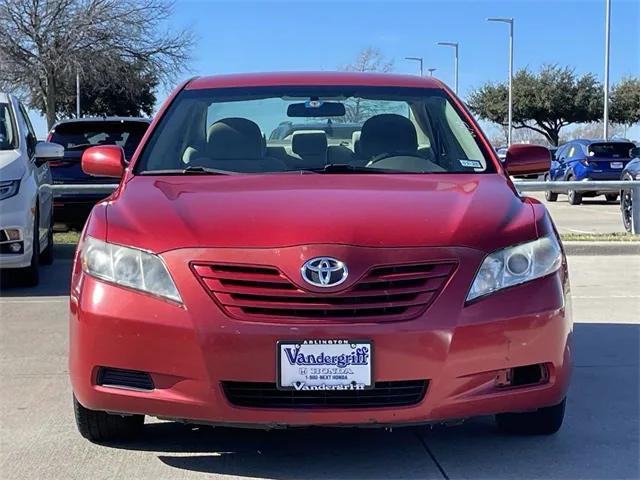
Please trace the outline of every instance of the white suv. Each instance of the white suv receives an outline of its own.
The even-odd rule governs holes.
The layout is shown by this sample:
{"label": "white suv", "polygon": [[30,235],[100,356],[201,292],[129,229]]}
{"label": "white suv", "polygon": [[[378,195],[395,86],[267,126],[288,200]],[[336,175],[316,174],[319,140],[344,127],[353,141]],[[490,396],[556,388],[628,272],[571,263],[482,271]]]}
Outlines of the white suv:
{"label": "white suv", "polygon": [[0,93],[0,266],[1,270],[12,269],[9,279],[31,286],[36,285],[39,279],[38,270],[39,263],[47,264],[53,262],[53,202],[51,190],[39,186],[51,183],[51,175],[47,161],[63,158],[63,146],[47,142],[38,142],[25,108],[14,96]]}

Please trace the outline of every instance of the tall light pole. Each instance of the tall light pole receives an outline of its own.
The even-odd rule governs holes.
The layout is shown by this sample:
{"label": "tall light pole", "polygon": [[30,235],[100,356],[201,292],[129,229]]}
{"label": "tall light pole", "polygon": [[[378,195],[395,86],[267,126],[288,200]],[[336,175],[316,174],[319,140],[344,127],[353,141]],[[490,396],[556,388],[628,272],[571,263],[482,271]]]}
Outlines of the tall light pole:
{"label": "tall light pole", "polygon": [[419,62],[420,75],[422,78],[423,74],[423,57],[405,57],[406,60],[415,61]]}
{"label": "tall light pole", "polygon": [[454,74],[454,92],[457,96],[458,92],[458,77],[459,55],[459,44],[456,42],[438,42],[437,45],[444,46],[453,47],[455,51]]}
{"label": "tall light pole", "polygon": [[432,75],[433,77],[433,72],[437,70],[436,68],[429,68],[427,69],[431,77]]}
{"label": "tall light pole", "polygon": [[609,66],[610,44],[610,24],[611,0],[605,0],[605,61],[604,84],[604,116],[603,120],[604,126],[603,138],[607,141],[608,137],[609,111]]}
{"label": "tall light pole", "polygon": [[491,22],[500,22],[509,24],[509,63],[508,96],[508,145],[510,146],[512,142],[512,136],[513,122],[512,118],[513,100],[512,84],[513,76],[513,42],[514,18],[488,18],[487,20]]}
{"label": "tall light pole", "polygon": [[80,68],[76,67],[76,118],[80,118],[80,112],[81,108],[80,103],[80,78],[79,69]]}

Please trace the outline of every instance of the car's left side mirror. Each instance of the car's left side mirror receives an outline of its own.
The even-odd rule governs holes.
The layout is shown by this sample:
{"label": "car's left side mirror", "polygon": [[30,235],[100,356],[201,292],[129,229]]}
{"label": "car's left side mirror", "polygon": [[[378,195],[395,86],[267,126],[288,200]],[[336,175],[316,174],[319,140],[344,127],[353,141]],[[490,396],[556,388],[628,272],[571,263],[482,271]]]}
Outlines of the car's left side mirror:
{"label": "car's left side mirror", "polygon": [[549,150],[545,147],[537,145],[521,144],[515,144],[510,146],[507,152],[505,160],[503,164],[509,175],[523,175],[547,172],[550,168],[551,164],[551,155]]}
{"label": "car's left side mirror", "polygon": [[125,170],[125,156],[122,147],[115,145],[101,145],[92,147],[84,151],[81,160],[81,166],[84,173],[93,176],[100,176],[117,178],[121,178]]}
{"label": "car's left side mirror", "polygon": [[64,147],[56,143],[42,141],[35,144],[35,161],[37,166],[40,166],[49,161],[60,160],[64,157]]}

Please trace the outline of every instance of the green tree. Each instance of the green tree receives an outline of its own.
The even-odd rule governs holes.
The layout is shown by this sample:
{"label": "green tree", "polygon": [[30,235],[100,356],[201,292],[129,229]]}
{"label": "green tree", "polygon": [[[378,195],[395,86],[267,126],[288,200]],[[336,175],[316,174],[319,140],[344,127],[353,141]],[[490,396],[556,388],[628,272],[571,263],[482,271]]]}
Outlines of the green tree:
{"label": "green tree", "polygon": [[[158,80],[151,68],[142,61],[130,62],[123,58],[111,57],[108,69],[92,70],[86,75],[81,75],[80,101],[82,115],[103,116],[129,116],[152,115],[156,100],[155,91],[158,85]],[[58,109],[62,116],[70,117],[76,114],[76,79],[74,74],[60,78],[59,104]],[[38,107],[44,108],[42,100]]]}
{"label": "green tree", "polygon": [[610,98],[611,100],[610,117],[612,122],[624,125],[630,126],[636,123],[640,122],[640,78],[625,78],[612,89]]}
{"label": "green tree", "polygon": [[[537,73],[533,73],[526,69],[520,70],[514,75],[513,86],[513,125],[515,129],[530,129],[542,135],[553,145],[558,145],[561,129],[571,124],[592,122],[601,119],[603,112],[603,100],[602,87],[593,74],[588,74],[578,77],[572,68],[546,65]],[[503,126],[507,125],[508,117],[508,88],[506,83],[487,83],[472,92],[467,102],[470,109],[480,117]]]}

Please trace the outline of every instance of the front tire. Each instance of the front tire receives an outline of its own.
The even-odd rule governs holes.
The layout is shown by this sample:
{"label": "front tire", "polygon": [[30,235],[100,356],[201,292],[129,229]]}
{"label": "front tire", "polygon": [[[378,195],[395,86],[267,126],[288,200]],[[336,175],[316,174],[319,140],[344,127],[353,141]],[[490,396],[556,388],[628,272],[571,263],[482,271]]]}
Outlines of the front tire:
{"label": "front tire", "polygon": [[37,209],[34,218],[32,250],[30,265],[27,267],[19,270],[18,277],[21,285],[28,287],[36,287],[39,283],[39,259],[40,255],[39,250],[39,213]]}
{"label": "front tire", "polygon": [[47,246],[44,251],[40,255],[39,262],[43,265],[50,265],[53,263],[54,259],[53,247],[54,243],[53,230],[53,217],[51,219],[47,234]]}
{"label": "front tire", "polygon": [[114,440],[131,440],[138,436],[141,432],[144,422],[144,415],[137,415],[123,416],[102,411],[96,411],[85,408],[80,404],[74,396],[73,403],[76,423],[78,430],[82,436],[92,442],[106,442]]}
{"label": "front tire", "polygon": [[[629,190],[624,190],[621,192],[620,201],[621,212],[624,226],[627,232],[632,233],[632,214],[633,210],[632,197],[632,192],[629,188]],[[632,180],[629,178],[625,178],[625,180]]]}
{"label": "front tire", "polygon": [[548,435],[556,433],[562,425],[565,411],[566,397],[559,404],[549,407],[544,407],[532,412],[516,413],[505,413],[496,415],[496,423],[499,429],[506,433],[524,435]]}
{"label": "front tire", "polygon": [[616,202],[618,198],[618,194],[607,194],[606,193],[605,198],[607,202]]}
{"label": "front tire", "polygon": [[[553,192],[549,190],[545,190],[545,199],[549,202],[556,202],[558,197],[558,193]],[[544,179],[546,182],[550,181],[549,175],[545,175]]]}
{"label": "front tire", "polygon": [[[568,193],[568,201],[570,205],[580,205],[582,202],[582,194],[574,190],[569,190]],[[568,177],[567,181],[574,181],[574,177]]]}

